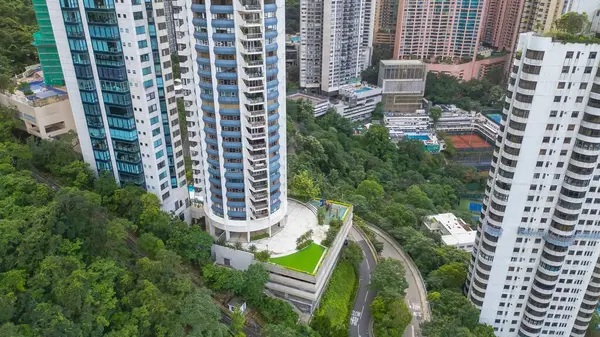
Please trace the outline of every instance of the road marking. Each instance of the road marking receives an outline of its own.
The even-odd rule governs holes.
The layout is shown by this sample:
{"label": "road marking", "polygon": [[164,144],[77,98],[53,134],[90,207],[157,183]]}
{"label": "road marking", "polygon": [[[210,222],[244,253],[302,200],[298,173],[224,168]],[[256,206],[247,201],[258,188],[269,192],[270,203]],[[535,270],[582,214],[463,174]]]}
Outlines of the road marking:
{"label": "road marking", "polygon": [[361,312],[364,311],[364,304],[361,309]]}
{"label": "road marking", "polygon": [[413,337],[415,336],[415,329],[414,325],[411,324],[411,332]]}
{"label": "road marking", "polygon": [[365,260],[367,264],[367,267],[370,271],[370,266],[369,261],[370,260],[366,259]]}
{"label": "road marking", "polygon": [[368,290],[365,295],[365,303],[367,300],[368,294]]}

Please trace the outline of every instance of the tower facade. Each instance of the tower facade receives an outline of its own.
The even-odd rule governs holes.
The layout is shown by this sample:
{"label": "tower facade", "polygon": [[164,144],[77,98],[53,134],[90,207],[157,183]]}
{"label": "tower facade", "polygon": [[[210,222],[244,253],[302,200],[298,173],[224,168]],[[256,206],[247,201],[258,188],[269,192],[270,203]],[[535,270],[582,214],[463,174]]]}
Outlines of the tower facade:
{"label": "tower facade", "polygon": [[164,210],[185,217],[189,198],[186,181],[182,146],[173,80],[168,38],[163,2],[132,0],[125,3],[112,0],[60,0],[47,3],[53,31],[69,96],[84,160],[97,170],[111,172],[121,185],[134,184],[142,187],[158,196]]}
{"label": "tower facade", "polygon": [[394,58],[405,59],[417,58],[421,59],[450,58],[471,58],[475,55],[479,39],[479,32],[482,16],[484,0],[466,0],[448,1],[426,0],[399,0],[394,53]]}
{"label": "tower facade", "polygon": [[208,227],[214,236],[224,235],[227,240],[232,235],[240,235],[245,239],[258,232],[271,234],[272,228],[285,225],[287,205],[285,78],[285,0],[181,0],[181,10],[177,16],[180,34],[189,38],[179,40],[180,62],[184,89],[190,147],[193,162],[194,188],[203,198]]}
{"label": "tower facade", "polygon": [[600,153],[600,79],[597,75],[600,45],[558,41],[528,33],[521,34],[509,81],[503,116],[485,194],[482,212],[466,286],[469,299],[481,312],[480,321],[493,326],[497,336],[584,336],[600,295],[600,226],[600,173],[598,157]]}
{"label": "tower facade", "polygon": [[374,24],[374,44],[383,47],[394,47],[395,35],[398,11],[398,6],[399,0],[382,0],[376,2],[376,6]]}
{"label": "tower facade", "polygon": [[360,73],[371,64],[375,11],[375,0],[352,0],[344,1],[322,0],[300,0],[301,17],[300,28],[301,41],[300,50],[300,86],[304,88],[316,88],[327,94],[336,92],[341,86],[360,80]]}
{"label": "tower facade", "polygon": [[33,44],[37,49],[40,62],[44,75],[44,80],[47,86],[62,86],[65,84],[56,43],[52,29],[48,8],[46,4],[46,0],[33,0],[33,7],[35,12],[39,30],[33,34],[34,39]]}
{"label": "tower facade", "polygon": [[518,36],[521,14],[525,0],[488,0],[486,4],[482,26],[482,34],[481,38],[483,42],[501,50],[513,51]]}

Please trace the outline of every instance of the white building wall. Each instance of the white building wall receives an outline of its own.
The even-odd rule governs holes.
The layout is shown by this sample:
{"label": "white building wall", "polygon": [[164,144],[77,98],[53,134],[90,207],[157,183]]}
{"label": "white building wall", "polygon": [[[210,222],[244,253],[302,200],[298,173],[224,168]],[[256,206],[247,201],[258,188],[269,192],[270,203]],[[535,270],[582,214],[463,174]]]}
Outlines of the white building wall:
{"label": "white building wall", "polygon": [[[600,295],[600,273],[594,273],[600,251],[597,246],[600,235],[598,217],[600,171],[597,167],[600,150],[600,78],[595,77],[600,50],[600,46],[557,42],[528,33],[521,34],[517,49],[523,52],[521,59],[515,61],[510,77],[502,124],[504,131],[500,131],[484,199],[484,204],[466,287],[470,299],[481,311],[480,322],[493,325],[497,336],[583,336]],[[595,283],[589,283],[593,275]]]}
{"label": "white building wall", "polygon": [[224,230],[227,240],[232,233],[244,233],[249,239],[251,232],[263,230],[270,232],[271,227],[278,224],[284,227],[287,213],[287,188],[285,114],[285,18],[284,0],[246,0],[220,1],[214,4],[208,0],[203,4],[192,4],[192,0],[179,3],[187,16],[180,16],[184,22],[179,31],[188,35],[193,30],[188,47],[180,46],[180,56],[189,59],[185,63],[186,71],[193,73],[195,81],[186,86],[184,78],[186,106],[195,180],[195,190],[201,197],[211,233],[217,235]]}
{"label": "white building wall", "polygon": [[326,94],[335,93],[342,86],[360,79],[360,72],[370,65],[372,49],[375,3],[371,0],[350,0],[346,1],[318,0],[300,0],[301,11],[300,34],[301,38],[300,55],[300,86],[305,88],[314,89],[318,88]]}
{"label": "white building wall", "polygon": [[[166,147],[167,141],[164,133],[158,96],[158,84],[152,54],[147,17],[146,6],[142,4],[114,2],[114,11],[117,21],[122,52],[126,70],[139,147],[145,181],[142,187],[158,197],[164,210],[189,219],[187,187],[176,105],[170,66],[164,67],[166,61],[170,61],[170,55],[168,51],[168,38],[161,43],[161,36],[167,36],[167,29],[158,29],[160,23],[165,24],[165,17],[156,15],[158,9],[164,9],[163,3],[157,1],[153,6],[153,13],[156,29],[161,68],[167,107],[168,124],[170,128],[170,137],[172,142],[177,181],[175,186],[171,186]],[[67,88],[69,95],[84,159],[93,169],[97,168],[94,152],[81,96],[81,92],[75,72],[73,57],[60,2],[49,2],[48,6]],[[103,83],[100,79],[84,2],[80,0],[70,0],[69,6],[80,13],[88,53],[98,100],[106,142],[115,179],[120,183],[121,178],[117,164],[115,151],[102,91]],[[148,40],[148,47],[140,48],[137,41],[143,39]],[[165,169],[157,167],[162,161],[166,164],[166,177],[159,176]],[[134,20],[133,12],[143,12],[143,19]],[[146,67],[152,67],[152,74],[142,75],[142,69]],[[143,54],[150,54],[150,60],[143,63],[139,57]],[[137,34],[136,26],[145,26],[145,34]],[[147,80],[152,80],[154,85],[145,89],[143,83]],[[160,133],[154,137],[151,131],[160,125]],[[158,117],[159,123],[154,125],[150,122],[152,117]],[[162,150],[164,154],[162,158],[156,158],[156,153]],[[157,111],[150,111],[151,106],[155,107]]]}

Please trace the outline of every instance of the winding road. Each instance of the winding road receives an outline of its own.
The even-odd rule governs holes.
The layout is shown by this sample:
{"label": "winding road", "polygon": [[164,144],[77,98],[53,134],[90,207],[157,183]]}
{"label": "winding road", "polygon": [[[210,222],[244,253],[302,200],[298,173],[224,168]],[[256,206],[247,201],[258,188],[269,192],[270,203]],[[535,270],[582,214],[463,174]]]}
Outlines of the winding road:
{"label": "winding road", "polygon": [[[405,268],[408,285],[405,300],[408,307],[412,314],[413,318],[411,323],[404,332],[403,337],[421,337],[420,323],[429,320],[430,315],[427,300],[427,293],[421,276],[417,268],[412,260],[401,248],[395,240],[381,230],[373,226],[368,227],[375,233],[377,240],[383,242],[384,246],[381,257],[399,260]],[[350,320],[350,337],[373,337],[370,326],[371,316],[369,307],[376,293],[369,289],[369,284],[372,273],[374,269],[375,261],[372,251],[361,233],[354,228],[350,233],[350,238],[358,243],[362,249],[365,257],[360,267],[360,280],[358,290]]]}
{"label": "winding road", "polygon": [[363,251],[364,258],[359,267],[359,284],[358,289],[350,319],[350,337],[370,337],[370,332],[371,316],[370,305],[376,295],[374,290],[369,289],[370,283],[371,275],[376,263],[374,256],[374,251],[371,250],[365,238],[353,227],[350,232],[350,239],[356,242],[360,246]]}

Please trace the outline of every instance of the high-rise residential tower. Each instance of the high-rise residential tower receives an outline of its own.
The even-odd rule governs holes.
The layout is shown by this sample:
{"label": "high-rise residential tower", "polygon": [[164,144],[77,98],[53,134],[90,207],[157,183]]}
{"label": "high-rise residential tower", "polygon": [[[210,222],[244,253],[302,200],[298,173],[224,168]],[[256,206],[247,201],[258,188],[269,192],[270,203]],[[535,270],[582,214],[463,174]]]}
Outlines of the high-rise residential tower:
{"label": "high-rise residential tower", "polygon": [[216,236],[224,234],[227,240],[232,235],[242,235],[249,241],[253,232],[267,230],[270,235],[272,227],[285,225],[287,208],[285,77],[285,0],[179,0],[180,8],[175,10],[181,36],[185,36],[179,43],[182,78],[192,160],[195,192],[202,195],[209,231]]}
{"label": "high-rise residential tower", "polygon": [[482,42],[495,48],[512,52],[514,48],[519,32],[519,25],[521,18],[521,14],[525,0],[489,0],[486,3],[482,25],[482,34],[481,38]]}
{"label": "high-rise residential tower", "polygon": [[64,77],[63,75],[58,52],[55,41],[47,5],[45,0],[33,0],[33,8],[35,12],[39,30],[33,34],[34,39],[33,44],[37,49],[40,62],[43,71],[45,84],[50,86],[55,85],[60,86],[64,86]]}
{"label": "high-rise residential tower", "polygon": [[187,218],[188,194],[174,87],[166,22],[163,2],[159,0],[152,1],[130,0],[118,2],[113,0],[61,0],[47,2],[49,14],[75,121],[81,149],[84,159],[94,170],[111,172],[119,183],[139,185],[158,196],[164,210]]}
{"label": "high-rise residential tower", "polygon": [[395,43],[395,35],[397,20],[399,0],[381,0],[376,2],[376,6],[374,24],[374,45],[382,47],[393,47]]}
{"label": "high-rise residential tower", "polygon": [[516,55],[510,76],[501,124],[485,194],[482,213],[465,288],[471,301],[481,312],[480,321],[492,325],[498,337],[531,336],[584,336],[600,295],[600,216],[600,168],[598,159],[600,154],[600,79],[598,72],[600,44],[570,43],[528,33],[520,35]]}
{"label": "high-rise residential tower", "polygon": [[[564,6],[565,0],[524,0],[524,2],[519,25],[519,32],[524,33],[533,31],[540,33],[549,31],[552,27],[555,21],[561,16]],[[590,2],[594,0],[586,0]]]}
{"label": "high-rise residential tower", "polygon": [[417,58],[422,59],[449,59],[474,58],[479,40],[479,31],[484,1],[480,0],[439,1],[435,0],[399,0],[394,53],[394,58],[405,59]]}
{"label": "high-rise residential tower", "polygon": [[374,0],[349,0],[345,1],[323,0],[300,0],[300,33],[301,37],[300,54],[300,87],[310,89],[328,94],[337,92],[341,86],[360,80],[360,72],[370,65],[372,49],[375,5]]}

